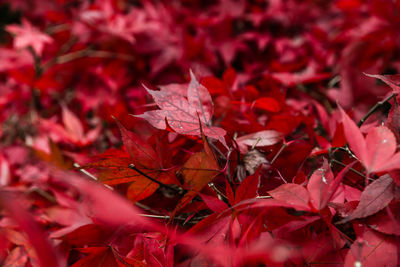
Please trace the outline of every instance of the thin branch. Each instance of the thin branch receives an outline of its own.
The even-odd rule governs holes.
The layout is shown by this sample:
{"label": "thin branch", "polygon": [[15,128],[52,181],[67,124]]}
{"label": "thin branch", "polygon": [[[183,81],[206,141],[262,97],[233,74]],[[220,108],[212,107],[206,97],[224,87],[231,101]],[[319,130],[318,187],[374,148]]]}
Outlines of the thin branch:
{"label": "thin branch", "polygon": [[371,115],[394,97],[398,94],[395,93],[393,93],[381,101],[377,102],[358,123],[358,127],[360,127]]}
{"label": "thin branch", "polygon": [[273,197],[270,196],[256,196],[256,199],[269,199]]}
{"label": "thin branch", "polygon": [[[365,179],[367,178],[364,174],[352,168],[349,169],[349,170],[357,174]],[[335,159],[331,159],[331,162],[335,163],[344,167],[346,167],[346,164],[343,163]]]}
{"label": "thin branch", "polygon": [[180,188],[176,188],[158,181],[145,173],[139,169],[133,164],[130,164],[128,167],[133,170],[134,170],[151,181],[158,184],[159,186],[164,188],[175,192],[180,195],[182,195],[185,191],[184,189]]}
{"label": "thin branch", "polygon": [[[79,171],[87,176],[92,179],[96,181],[99,181],[99,179],[84,169],[82,168],[81,167],[78,163],[74,163],[73,165],[74,167],[79,169]],[[106,184],[102,184],[106,187],[111,190],[113,190],[113,187],[110,186]]]}
{"label": "thin branch", "polygon": [[208,185],[218,196],[220,200],[227,201],[229,204],[229,201],[227,197],[228,196],[226,196],[216,187],[214,183],[210,182]]}
{"label": "thin branch", "polygon": [[282,152],[288,145],[285,143],[283,143],[281,147],[274,157],[273,158],[270,163],[271,164],[275,163],[274,162],[279,156]]}
{"label": "thin branch", "polygon": [[208,142],[210,146],[212,146],[215,151],[220,155],[223,160],[226,160],[226,156],[215,146],[216,145],[211,142]]}

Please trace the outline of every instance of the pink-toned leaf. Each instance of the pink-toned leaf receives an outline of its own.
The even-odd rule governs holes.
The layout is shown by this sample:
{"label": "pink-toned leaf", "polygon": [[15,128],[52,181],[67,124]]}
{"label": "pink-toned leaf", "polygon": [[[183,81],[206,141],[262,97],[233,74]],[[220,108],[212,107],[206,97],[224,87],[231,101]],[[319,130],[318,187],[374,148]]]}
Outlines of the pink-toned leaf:
{"label": "pink-toned leaf", "polygon": [[246,150],[245,146],[255,147],[268,146],[273,145],[279,142],[284,138],[283,134],[277,131],[273,130],[264,130],[262,131],[261,131],[245,135],[240,137],[236,140],[240,148],[244,151]]}
{"label": "pink-toned leaf", "polygon": [[20,228],[26,235],[29,242],[35,250],[38,260],[41,266],[47,267],[53,266],[55,267],[60,266],[60,267],[64,266],[63,260],[59,256],[55,249],[50,243],[46,236],[34,220],[32,216],[23,207],[20,199],[11,193],[3,190],[0,193],[0,203],[3,208],[8,212]]}
{"label": "pink-toned leaf", "polygon": [[360,218],[364,218],[374,214],[378,212],[387,206],[392,200],[394,196],[394,184],[392,178],[387,174],[382,176],[367,186],[361,195],[360,201],[356,209],[346,218],[341,221],[343,223],[355,219]]}
{"label": "pink-toned leaf", "polygon": [[365,140],[360,130],[354,122],[344,111],[344,110],[340,108],[340,111],[342,115],[342,117],[344,128],[345,135],[351,149],[360,160],[362,162],[366,162],[367,156],[367,149]]}
{"label": "pink-toned leaf", "polygon": [[197,81],[192,71],[190,69],[190,75],[191,79],[187,91],[187,95],[190,106],[195,108],[196,113],[199,114],[200,118],[206,125],[210,125],[213,112],[213,105],[211,96],[207,89]]}
{"label": "pink-toned leaf", "polygon": [[[324,191],[321,200],[321,206],[319,207],[323,208],[327,205],[329,201],[331,201],[338,189],[340,185],[343,180],[345,175],[349,170],[356,162],[356,161],[348,165],[343,169],[340,172],[335,178]],[[345,193],[342,194],[345,195]]]}
{"label": "pink-toned leaf", "polygon": [[138,214],[141,212],[133,206],[124,198],[100,184],[93,181],[90,181],[84,178],[71,173],[68,174],[64,173],[55,173],[54,176],[64,182],[69,184],[78,190],[82,195],[84,200],[82,202],[83,207],[93,218],[107,225],[118,227],[125,224],[129,225],[131,224],[146,225],[146,227],[153,227],[156,225]]}
{"label": "pink-toned leaf", "polygon": [[84,138],[84,130],[81,122],[78,117],[65,106],[63,106],[62,109],[62,120],[65,127],[65,128],[72,138],[77,141],[79,140],[83,140]]}
{"label": "pink-toned leaf", "polygon": [[326,159],[324,159],[323,166],[315,171],[311,176],[307,185],[307,189],[309,193],[310,197],[310,202],[316,210],[320,210],[324,207],[323,203],[327,202],[323,199],[326,197],[326,192],[333,180],[333,174]]}
{"label": "pink-toned leaf", "polygon": [[346,256],[344,266],[347,267],[361,266],[366,267],[373,267],[380,266],[393,267],[398,266],[398,254],[397,247],[395,239],[391,236],[381,234],[373,230],[363,227],[365,229],[363,233],[359,235],[356,241],[352,245],[349,251]]}
{"label": "pink-toned leaf", "polygon": [[284,184],[273,190],[267,192],[276,200],[287,204],[295,209],[299,210],[310,211],[309,200],[310,198],[307,190],[302,186],[297,184],[290,183]]}
{"label": "pink-toned leaf", "polygon": [[396,150],[396,140],[394,134],[387,128],[383,126],[375,127],[370,129],[366,137],[367,151],[367,156],[365,164],[370,171],[378,171],[387,170],[382,166],[387,166],[394,154]]}
{"label": "pink-toned leaf", "polygon": [[[158,110],[148,111],[141,115],[134,115],[138,117],[145,119],[156,128],[162,129],[166,128],[165,120],[167,120],[170,127],[179,134],[194,135],[200,135],[200,126],[202,127],[205,135],[212,138],[220,140],[224,145],[226,140],[222,137],[227,133],[224,129],[211,126],[211,119],[213,112],[213,105],[211,97],[207,89],[196,80],[195,76],[191,72],[191,80],[186,92],[182,92],[180,85],[177,90],[172,88],[174,87],[168,86],[160,87],[160,91],[154,91],[146,88],[147,92],[152,95],[155,102],[162,110]],[[199,118],[201,124],[199,124]]]}
{"label": "pink-toned leaf", "polygon": [[33,27],[31,23],[27,19],[22,19],[22,25],[15,25],[17,24],[8,25],[6,28],[7,31],[15,35],[14,40],[14,47],[17,49],[23,49],[28,47],[32,47],[36,54],[40,56],[42,54],[44,47],[46,43],[52,43],[53,39],[49,36],[39,31],[37,28]]}
{"label": "pink-toned leaf", "polygon": [[18,246],[16,247],[10,251],[6,259],[2,264],[3,267],[17,267],[26,266],[26,264],[28,260],[28,255],[22,246]]}
{"label": "pink-toned leaf", "polygon": [[400,167],[400,152],[395,154],[396,148],[396,140],[394,134],[386,126],[372,127],[369,130],[365,139],[360,130],[342,109],[340,109],[342,114],[345,135],[351,149],[365,167],[368,173],[375,172],[392,170]]}

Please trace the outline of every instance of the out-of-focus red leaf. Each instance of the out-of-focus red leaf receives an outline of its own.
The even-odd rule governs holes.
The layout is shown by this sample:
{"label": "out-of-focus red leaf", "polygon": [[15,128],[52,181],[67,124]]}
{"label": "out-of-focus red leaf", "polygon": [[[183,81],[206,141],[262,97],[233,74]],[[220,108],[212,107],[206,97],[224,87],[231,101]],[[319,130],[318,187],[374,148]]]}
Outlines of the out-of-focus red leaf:
{"label": "out-of-focus red leaf", "polygon": [[309,204],[310,197],[308,191],[302,186],[296,184],[288,183],[289,184],[284,184],[273,190],[267,192],[276,200],[287,204],[293,208],[299,210],[307,211],[311,211]]}
{"label": "out-of-focus red leaf", "polygon": [[64,173],[54,173],[55,177],[77,189],[82,195],[84,199],[82,203],[84,209],[94,218],[100,222],[112,226],[131,225],[131,224],[149,227],[153,227],[156,225],[139,215],[140,211],[133,207],[131,203],[119,195],[102,185],[71,173],[68,174]]}
{"label": "out-of-focus red leaf", "polygon": [[278,101],[273,98],[269,97],[263,97],[258,99],[253,103],[253,107],[261,109],[266,111],[273,112],[278,112],[282,109],[281,108],[278,102]]}
{"label": "out-of-focus red leaf", "polygon": [[14,47],[17,49],[25,49],[31,46],[37,55],[41,55],[43,51],[44,47],[46,43],[52,43],[53,39],[49,36],[39,31],[37,28],[33,27],[31,23],[28,20],[24,19],[22,21],[22,26],[13,24],[14,25],[8,25],[6,28],[7,31],[15,35],[14,40]]}
{"label": "out-of-focus red leaf", "polygon": [[103,243],[113,234],[106,231],[105,228],[95,224],[86,224],[65,235],[60,238],[72,245],[80,247],[84,247],[86,245],[91,246],[95,246]]}
{"label": "out-of-focus red leaf", "polygon": [[2,264],[3,267],[17,267],[26,266],[26,264],[28,260],[28,256],[23,247],[17,246],[9,252],[8,256]]}
{"label": "out-of-focus red leaf", "polygon": [[346,218],[341,221],[342,223],[358,218],[364,218],[374,214],[386,207],[390,203],[394,196],[394,189],[395,185],[392,178],[387,174],[382,176],[370,184],[366,188],[361,195],[360,201],[356,209]]}
{"label": "out-of-focus red leaf", "polygon": [[[177,85],[175,89],[170,85],[166,87],[161,87],[161,91],[154,91],[146,88],[147,92],[152,95],[156,104],[162,109],[160,110],[148,111],[141,115],[134,115],[137,117],[143,118],[150,122],[154,127],[165,130],[166,126],[165,120],[167,120],[170,127],[177,133],[191,135],[200,135],[200,126],[202,126],[205,135],[218,140],[225,144],[225,140],[223,137],[227,132],[221,128],[211,126],[211,121],[213,113],[213,105],[211,97],[207,89],[197,81],[193,73],[191,71],[191,80],[186,92],[181,90],[181,86]],[[203,125],[199,125],[199,118],[201,123]]]}
{"label": "out-of-focus red leaf", "polygon": [[21,206],[20,201],[16,196],[9,192],[2,190],[0,193],[0,202],[2,207],[8,211],[8,212],[19,226],[21,230],[26,234],[29,242],[34,249],[36,253],[39,262],[43,267],[60,266],[60,267],[64,266],[64,260],[59,257],[54,248],[41,230],[33,219],[33,217]]}
{"label": "out-of-focus red leaf", "polygon": [[91,266],[106,267],[119,267],[119,265],[116,258],[114,253],[116,253],[112,247],[88,247],[90,248],[77,249],[80,251],[84,253],[88,253],[89,255],[78,261],[74,263],[71,267],[87,267]]}
{"label": "out-of-focus red leaf", "polygon": [[63,106],[62,111],[62,120],[66,130],[74,140],[82,140],[84,137],[84,131],[83,126],[78,117],[77,117],[65,106]]}
{"label": "out-of-focus red leaf", "polygon": [[58,124],[51,120],[42,119],[41,121],[40,127],[43,132],[51,137],[53,141],[58,142],[70,142],[75,144],[83,146],[93,142],[100,134],[101,127],[100,125],[90,130],[85,134],[83,126],[81,122],[77,116],[65,106],[62,106],[62,119],[64,126]]}

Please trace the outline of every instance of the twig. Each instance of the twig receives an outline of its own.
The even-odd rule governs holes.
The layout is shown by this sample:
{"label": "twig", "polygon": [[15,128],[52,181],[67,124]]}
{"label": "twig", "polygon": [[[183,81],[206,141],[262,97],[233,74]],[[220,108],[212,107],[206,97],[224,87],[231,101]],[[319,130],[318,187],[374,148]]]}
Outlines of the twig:
{"label": "twig", "polygon": [[[358,171],[352,168],[348,169],[353,172],[366,179],[368,178],[365,175]],[[335,159],[331,159],[331,162],[335,163],[344,167],[346,167],[346,164],[343,163]]]}
{"label": "twig", "polygon": [[226,156],[215,146],[216,145],[211,142],[208,142],[210,146],[212,146],[215,151],[220,155],[223,160],[226,160]]}
{"label": "twig", "polygon": [[277,153],[275,155],[271,161],[270,164],[273,164],[274,162],[279,156],[282,152],[287,146],[287,143],[283,143],[281,147]]}
{"label": "twig", "polygon": [[273,197],[270,196],[256,196],[256,199],[269,199]]}
{"label": "twig", "polygon": [[360,127],[372,114],[386,103],[398,94],[394,93],[392,93],[392,94],[381,101],[377,102],[358,123],[358,127]]}
{"label": "twig", "polygon": [[220,199],[220,200],[227,201],[229,204],[229,201],[227,197],[228,196],[226,196],[216,187],[214,183],[210,182],[208,185],[213,191],[217,193],[217,194]]}
{"label": "twig", "polygon": [[[96,181],[100,180],[99,179],[84,169],[82,168],[81,167],[78,163],[74,163],[73,165],[74,167],[79,169],[79,171],[87,176],[92,179]],[[110,186],[106,184],[102,184],[106,187],[111,190],[113,190],[113,187]]]}
{"label": "twig", "polygon": [[166,184],[160,182],[143,172],[139,169],[133,164],[130,164],[128,167],[133,170],[134,170],[151,181],[158,184],[159,186],[170,190],[175,192],[180,195],[182,195],[185,191],[184,189],[180,188],[176,188]]}

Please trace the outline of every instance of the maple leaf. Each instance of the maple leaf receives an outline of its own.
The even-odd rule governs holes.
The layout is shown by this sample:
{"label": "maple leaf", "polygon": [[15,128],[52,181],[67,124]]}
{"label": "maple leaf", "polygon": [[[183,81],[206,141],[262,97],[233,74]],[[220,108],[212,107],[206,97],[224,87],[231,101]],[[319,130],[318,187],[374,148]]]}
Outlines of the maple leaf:
{"label": "maple leaf", "polygon": [[42,54],[44,47],[46,43],[52,43],[53,39],[49,36],[39,31],[37,28],[33,27],[31,23],[27,19],[22,19],[22,26],[14,24],[6,27],[7,31],[15,35],[14,40],[14,47],[18,49],[24,49],[28,47],[32,47],[36,54],[40,56]]}
{"label": "maple leaf", "polygon": [[166,121],[173,130],[179,134],[194,135],[200,136],[200,126],[203,127],[204,135],[219,140],[225,145],[224,135],[227,133],[224,129],[211,126],[211,121],[213,113],[213,105],[211,97],[207,89],[197,81],[191,70],[190,73],[191,78],[186,93],[180,85],[161,86],[159,91],[154,91],[146,88],[147,92],[152,95],[156,104],[162,109],[159,110],[148,111],[141,115],[134,115],[138,117],[145,119],[156,128],[161,129],[167,129]]}
{"label": "maple leaf", "polygon": [[351,149],[367,170],[367,173],[383,171],[387,171],[400,168],[400,152],[396,153],[396,139],[391,130],[384,126],[374,127],[370,128],[365,139],[357,126],[344,111],[340,108],[343,121],[345,135]]}
{"label": "maple leaf", "polygon": [[352,245],[349,251],[346,256],[344,267],[361,266],[369,267],[380,266],[397,266],[398,262],[398,253],[396,241],[395,237],[381,234],[375,231],[364,226],[365,227],[358,227],[363,229],[357,231],[361,233],[359,233],[356,241]]}
{"label": "maple leaf", "polygon": [[361,195],[360,201],[356,209],[347,217],[339,222],[343,223],[358,218],[364,218],[374,214],[386,207],[390,203],[394,197],[395,185],[392,178],[387,174],[368,185]]}
{"label": "maple leaf", "polygon": [[207,185],[213,178],[219,174],[219,166],[217,160],[208,143],[203,133],[202,137],[204,145],[204,151],[195,153],[186,161],[181,170],[183,177],[185,181],[185,187],[188,191],[182,198],[176,207],[173,214],[182,208],[186,205],[195,197],[197,193],[201,191],[203,187]]}
{"label": "maple leaf", "polygon": [[93,142],[99,135],[101,130],[101,124],[97,125],[94,129],[89,130],[85,135],[84,131],[84,127],[82,123],[78,117],[70,110],[66,106],[62,106],[62,118],[63,126],[55,122],[51,119],[41,119],[40,129],[42,130],[44,134],[48,134],[56,143],[61,141],[68,142],[81,146],[85,146]]}
{"label": "maple leaf", "polygon": [[[131,183],[127,190],[127,195],[130,200],[135,202],[145,198],[153,194],[158,189],[159,185],[143,175],[148,176],[161,183],[170,184],[179,184],[179,182],[172,173],[173,169],[165,169],[159,151],[157,151],[149,144],[136,134],[128,130],[117,120],[116,121],[120,130],[123,142],[127,152],[115,150],[110,150],[98,156],[98,160],[84,166],[90,168],[102,169],[98,179],[109,185],[116,185],[124,183]],[[133,164],[136,170],[129,168],[130,164]]]}
{"label": "maple leaf", "polygon": [[297,184],[290,183],[284,184],[273,190],[268,192],[270,196],[274,199],[282,202],[287,204],[292,207],[298,210],[308,211],[312,210],[311,209],[309,204],[310,198],[308,191],[302,186]]}
{"label": "maple leaf", "polygon": [[252,198],[256,197],[258,189],[260,182],[260,172],[261,168],[258,168],[256,172],[253,174],[246,177],[241,183],[236,190],[235,195],[235,203],[238,203],[243,200]]}
{"label": "maple leaf", "polygon": [[310,201],[313,207],[317,210],[321,210],[326,207],[328,203],[334,199],[335,194],[339,188],[344,176],[348,171],[357,161],[354,162],[348,165],[334,178],[331,170],[327,161],[325,159],[322,168],[316,170],[311,176],[307,185],[307,189],[309,193],[310,197]]}

